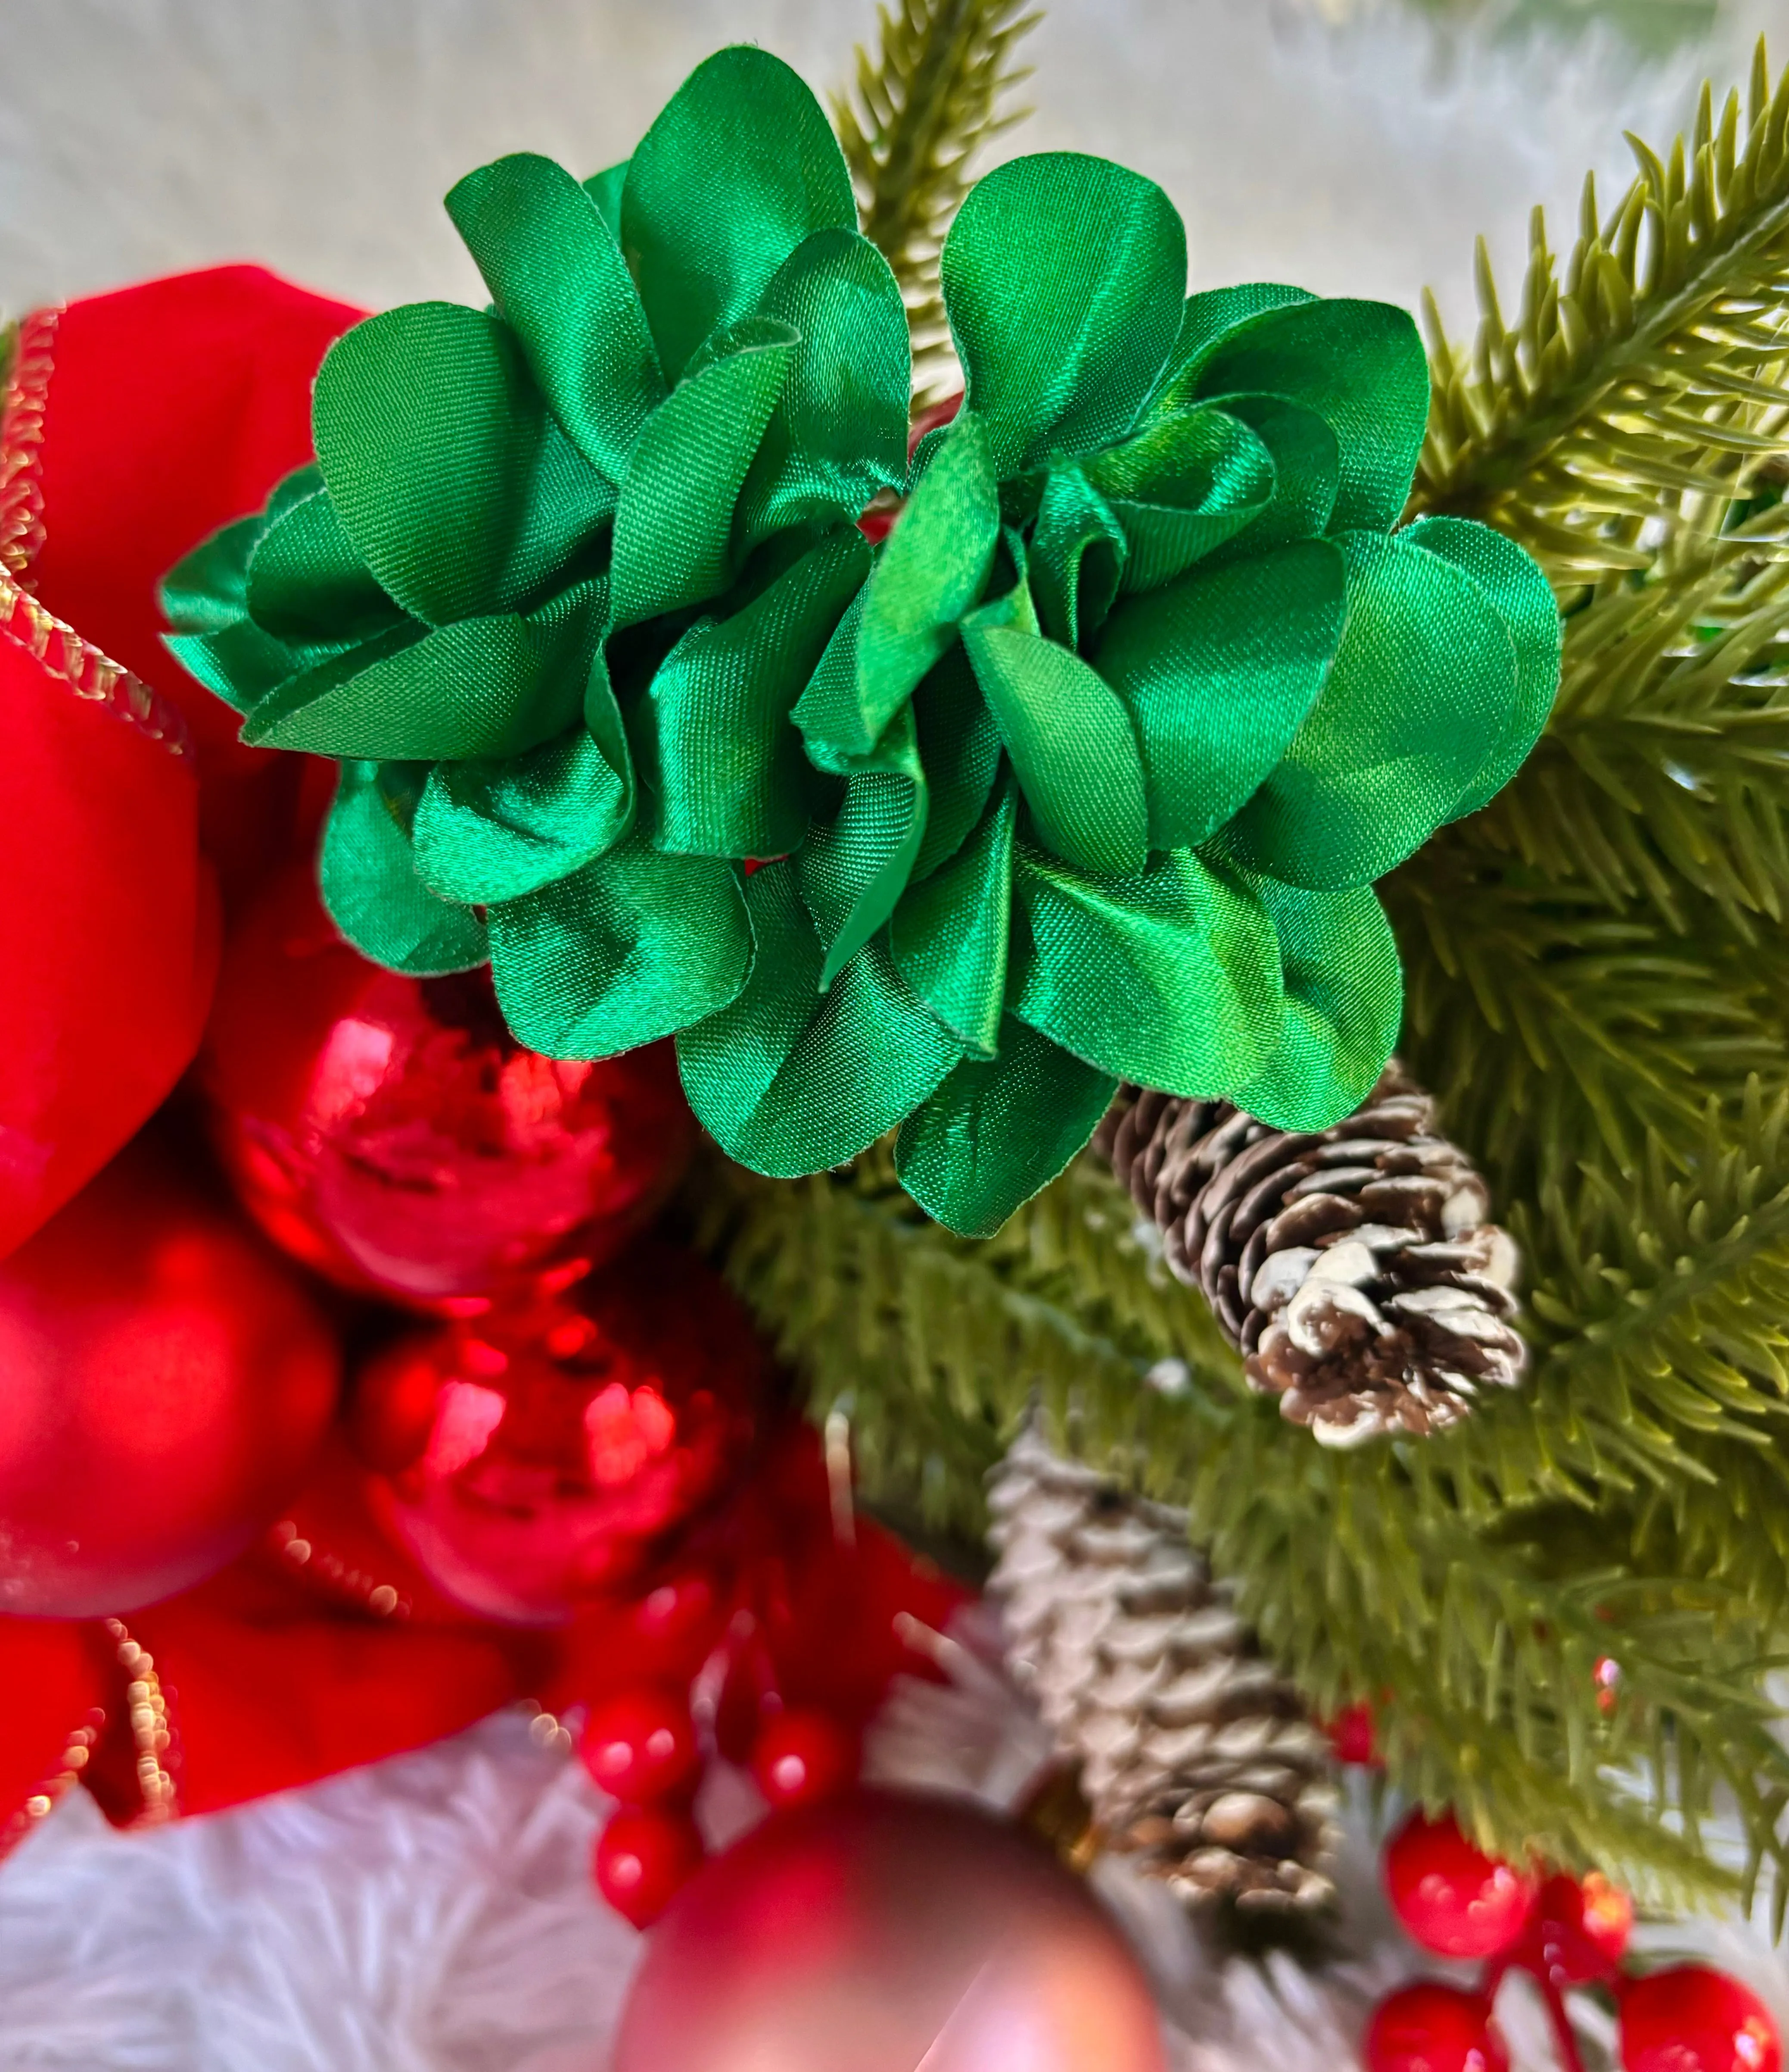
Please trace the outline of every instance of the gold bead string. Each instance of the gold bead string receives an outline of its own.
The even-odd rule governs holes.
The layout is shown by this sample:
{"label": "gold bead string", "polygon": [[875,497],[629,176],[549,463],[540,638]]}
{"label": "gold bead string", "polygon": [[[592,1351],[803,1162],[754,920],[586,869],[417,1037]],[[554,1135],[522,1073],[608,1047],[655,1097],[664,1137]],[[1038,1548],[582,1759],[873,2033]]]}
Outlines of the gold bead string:
{"label": "gold bead string", "polygon": [[97,1708],[89,1712],[84,1723],[73,1731],[60,1758],[59,1766],[0,1826],[0,1860],[3,1858],[50,1815],[80,1779],[97,1744],[105,1723],[105,1712]]}
{"label": "gold bead string", "polygon": [[43,503],[40,476],[40,457],[60,309],[52,308],[29,314],[19,325],[14,358],[3,391],[0,391],[0,568],[23,582],[44,541]]}
{"label": "gold bead string", "polygon": [[179,1811],[174,1775],[174,1734],[165,1694],[151,1655],[132,1638],[121,1621],[109,1618],[103,1622],[115,1646],[117,1662],[125,1675],[128,1723],[135,1753],[135,1771],[143,1810],[134,1825],[160,1825],[176,1817]]}

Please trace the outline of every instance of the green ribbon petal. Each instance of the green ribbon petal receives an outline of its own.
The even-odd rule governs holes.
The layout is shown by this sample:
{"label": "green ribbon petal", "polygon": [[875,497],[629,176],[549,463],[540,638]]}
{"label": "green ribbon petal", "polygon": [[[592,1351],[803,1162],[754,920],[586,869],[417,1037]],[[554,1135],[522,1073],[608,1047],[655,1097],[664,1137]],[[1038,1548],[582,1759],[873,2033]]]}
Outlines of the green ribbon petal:
{"label": "green ribbon petal", "polygon": [[582,721],[553,739],[516,757],[496,761],[441,762],[433,766],[413,827],[417,872],[442,897],[471,905],[512,900],[572,873],[613,845],[625,832],[633,807],[631,772],[625,765],[618,769]]}
{"label": "green ribbon petal", "polygon": [[1022,849],[1016,891],[1032,948],[1013,1011],[1034,1029],[1107,1073],[1190,1097],[1229,1094],[1261,1071],[1280,1037],[1285,1013],[1281,963],[1272,919],[1260,896],[1242,876],[1183,849],[1154,856],[1144,872],[1122,880],[1092,880],[1033,850]]}
{"label": "green ribbon petal", "polygon": [[244,619],[214,633],[164,635],[163,644],[175,658],[203,685],[246,717],[285,681],[332,656],[357,650],[358,643],[348,643],[348,648],[305,646],[280,640]]}
{"label": "green ribbon petal", "polygon": [[1245,423],[1221,410],[1199,407],[1158,423],[1146,432],[1088,462],[1089,477],[1111,503],[1128,541],[1123,586],[1126,591],[1149,590],[1166,583],[1249,527],[1269,509],[1277,489],[1275,466],[1269,450]]}
{"label": "green ribbon petal", "polygon": [[647,784],[656,796],[654,845],[669,851],[742,858],[772,858],[796,849],[806,835],[815,781],[790,718],[794,705],[868,571],[870,549],[853,528],[830,535],[739,611],[725,620],[702,619],[684,636],[658,670],[636,714],[635,732]]}
{"label": "green ribbon petal", "polygon": [[1333,890],[1370,883],[1412,853],[1453,812],[1508,730],[1516,701],[1516,662],[1509,636],[1485,593],[1469,574],[1406,539],[1359,533],[1338,541],[1347,576],[1347,623],[1335,661],[1321,695],[1277,767],[1219,837],[1224,853],[1246,866],[1298,886]]}
{"label": "green ribbon petal", "polygon": [[1090,452],[1126,431],[1154,384],[1178,332],[1186,288],[1185,228],[1168,198],[1152,181],[1105,160],[1065,152],[1021,157],[996,168],[970,189],[946,239],[940,261],[943,295],[965,376],[966,407],[985,421],[997,477],[1012,476],[1051,453]]}
{"label": "green ribbon petal", "polygon": [[720,51],[693,72],[655,121],[630,161],[621,201],[622,246],[640,290],[665,374],[674,382],[709,334],[746,314],[788,256],[812,232],[829,228],[856,231],[858,214],[849,171],[831,126],[810,89],[790,68],[761,49],[738,46]]}
{"label": "green ribbon petal", "polygon": [[1305,541],[1223,566],[1195,569],[1167,587],[1125,600],[1114,615],[1095,656],[1097,669],[1129,709],[1141,747],[1151,849],[1186,848],[1203,841],[1241,808],[1278,763],[1314,704],[1335,656],[1343,624],[1345,577],[1341,554],[1326,541]]}
{"label": "green ribbon petal", "polygon": [[484,925],[474,912],[437,897],[416,874],[410,828],[426,772],[419,766],[348,760],[341,767],[338,791],[324,829],[319,877],[324,904],[343,935],[362,953],[385,966],[416,976],[472,969],[487,961],[488,949]]}
{"label": "green ribbon petal", "polygon": [[1117,595],[1129,552],[1129,543],[1119,517],[1078,463],[1067,462],[1051,469],[1046,481],[1027,558],[1028,576],[1042,630],[1064,646],[1075,650],[1098,631]]}
{"label": "green ribbon petal", "polygon": [[1219,554],[1232,559],[1290,541],[1318,537],[1329,529],[1340,486],[1340,449],[1335,433],[1317,413],[1279,397],[1235,395],[1224,398],[1223,413],[1248,426],[1270,458],[1273,488],[1267,505]]}
{"label": "green ribbon petal", "polygon": [[614,506],[614,487],[572,447],[546,408],[514,337],[499,319],[453,304],[422,303],[397,308],[358,324],[333,344],[318,376],[312,415],[318,457],[333,504],[350,541],[386,593],[430,626],[528,606],[567,574]]}
{"label": "green ribbon petal", "polygon": [[1141,421],[1143,424],[1182,412],[1195,398],[1199,373],[1219,343],[1251,319],[1270,310],[1314,302],[1317,298],[1304,290],[1276,283],[1244,283],[1194,294],[1184,302],[1176,340]]}
{"label": "green ribbon petal", "polygon": [[1088,871],[1122,874],[1141,870],[1149,845],[1144,773],[1135,730],[1124,703],[1096,671],[1067,649],[1019,627],[986,623],[977,616],[964,623],[964,642],[1014,764],[1040,837],[1059,857]]}
{"label": "green ribbon petal", "polygon": [[399,608],[382,590],[352,547],[325,489],[321,488],[292,504],[256,541],[249,562],[245,596],[247,610],[265,631],[299,640],[360,639],[384,630],[401,616]]}
{"label": "green ribbon petal", "polygon": [[518,1041],[553,1058],[602,1058],[655,1041],[712,1014],[738,996],[751,961],[751,935],[737,875],[730,865],[711,859],[670,856],[652,849],[637,829],[628,841],[568,877],[487,911],[492,968],[500,1005]]}
{"label": "green ribbon petal", "polygon": [[1370,887],[1326,893],[1304,890],[1246,874],[1273,919],[1280,942],[1286,999],[1285,1022],[1267,1067],[1233,1096],[1240,1107],[1277,1128],[1298,1131],[1326,1128],[1359,1105],[1376,1083],[1397,1040],[1403,1007],[1402,977],[1396,944],[1382,907]]}
{"label": "green ribbon petal", "polygon": [[909,324],[899,286],[883,255],[856,232],[833,228],[806,239],[778,271],[756,306],[756,315],[785,325],[798,339],[793,362],[740,500],[743,537],[754,544],[788,525],[841,515],[854,521],[880,489],[900,486],[906,473],[911,365]]}
{"label": "green ribbon petal", "polygon": [[911,996],[879,941],[866,946],[824,997],[818,989],[825,949],[796,888],[794,865],[785,861],[755,873],[744,886],[755,947],[750,981],[731,1007],[680,1034],[677,1048],[685,1089],[698,1119],[730,1156],[762,1174],[790,1178],[845,1162],[897,1124],[936,1089],[960,1054],[959,1047]]}
{"label": "green ribbon petal", "polygon": [[890,948],[897,969],[916,996],[973,1057],[993,1057],[999,1046],[1006,997],[1018,816],[1016,789],[1010,779],[972,836],[934,875],[907,888],[890,923]]}
{"label": "green ribbon petal", "polygon": [[611,630],[619,630],[717,596],[734,577],[734,507],[792,364],[798,342],[785,327],[753,319],[741,326],[726,351],[690,373],[649,419],[635,443],[623,483],[615,520],[611,569]]}
{"label": "green ribbon petal", "polygon": [[961,1236],[992,1237],[1016,1210],[1061,1173],[1088,1141],[1112,1102],[1118,1082],[1009,1017],[996,1059],[964,1059],[932,1096],[902,1124],[894,1149],[896,1170],[908,1193],[934,1219]]}
{"label": "green ribbon petal", "polygon": [[813,826],[797,860],[799,889],[828,950],[816,985],[824,993],[846,964],[886,923],[909,882],[924,835],[929,810],[929,792],[911,708],[905,708],[870,754],[849,761],[843,800],[833,816]]}
{"label": "green ribbon petal", "polygon": [[415,638],[417,628],[408,626],[286,683],[257,707],[244,731],[245,741],[336,757],[383,760],[459,760],[518,754],[561,733],[580,712],[602,624],[607,585],[598,578],[528,616],[509,614],[460,622]]}
{"label": "green ribbon petal", "polygon": [[1507,536],[1473,521],[1446,517],[1421,519],[1398,534],[1399,540],[1418,545],[1460,568],[1475,582],[1504,625],[1516,658],[1516,694],[1506,729],[1463,798],[1448,816],[1455,820],[1481,808],[1509,781],[1532,750],[1551,714],[1559,683],[1563,635],[1559,611],[1551,586],[1538,565]]}
{"label": "green ribbon petal", "polygon": [[1396,524],[1409,495],[1428,421],[1431,384],[1426,355],[1413,320],[1402,310],[1374,302],[1335,298],[1305,301],[1265,310],[1231,329],[1204,358],[1196,380],[1197,393],[1210,400],[1246,394],[1279,396],[1314,411],[1330,425],[1339,442],[1340,475],[1332,529],[1387,531]]}
{"label": "green ribbon petal", "polygon": [[640,427],[666,391],[644,308],[614,232],[594,198],[565,170],[545,157],[518,153],[462,179],[446,196],[446,209],[490,289],[498,312],[516,335],[541,389],[566,436],[589,463],[618,483]]}
{"label": "green ribbon petal", "polygon": [[911,876],[915,882],[924,878],[952,856],[978,823],[990,796],[1004,752],[1001,734],[960,642],[927,674],[914,694],[912,705],[922,766],[927,775],[929,801],[925,834]]}
{"label": "green ribbon petal", "polygon": [[582,184],[619,246],[621,237],[621,201],[630,162],[623,159],[586,179]]}

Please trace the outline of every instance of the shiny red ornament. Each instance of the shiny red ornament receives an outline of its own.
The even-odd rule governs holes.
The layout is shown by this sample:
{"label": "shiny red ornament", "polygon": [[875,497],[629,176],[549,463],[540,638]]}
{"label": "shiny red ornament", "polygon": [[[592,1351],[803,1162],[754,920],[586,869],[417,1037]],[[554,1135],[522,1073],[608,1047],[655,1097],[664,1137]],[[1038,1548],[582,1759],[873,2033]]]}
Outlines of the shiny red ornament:
{"label": "shiny red ornament", "polygon": [[1762,2001],[1738,1980],[1710,1968],[1684,1965],[1627,1981],[1619,1994],[1619,2049],[1624,2072],[1781,2072],[1783,2056],[1777,2025]]}
{"label": "shiny red ornament", "polygon": [[1631,1898],[1600,1873],[1592,1872],[1581,1882],[1562,1873],[1551,1877],[1541,1886],[1529,1930],[1516,1961],[1557,1988],[1610,1981],[1616,1976],[1631,1938],[1635,1914]]}
{"label": "shiny red ornament", "polygon": [[172,1594],[224,1565],[265,1528],[316,1455],[333,1414],[339,1378],[337,1346],[328,1326],[288,1268],[187,1180],[166,1146],[141,1139],[0,1268],[0,1613],[70,1618],[124,1611]]}
{"label": "shiny red ornament", "polygon": [[620,1692],[591,1708],[580,1742],[580,1756],[596,1786],[627,1807],[643,1807],[678,1800],[693,1791],[701,1772],[701,1753],[687,1698],[670,1690],[648,1685]]}
{"label": "shiny red ornament", "polygon": [[857,1780],[862,1759],[857,1738],[847,1726],[820,1712],[798,1708],[771,1714],[760,1729],[751,1753],[751,1770],[761,1792],[773,1808],[784,1809],[817,1803],[849,1789]]}
{"label": "shiny red ornament", "polygon": [[516,1044],[503,1022],[486,972],[432,979],[409,978],[374,966],[343,942],[320,906],[306,866],[285,872],[254,905],[227,942],[202,1067],[220,1153],[249,1212],[286,1250],[345,1285],[454,1313],[541,1281],[561,1282],[614,1255],[655,1213],[680,1177],[694,1143],[694,1127],[668,1045],[595,1063],[551,1061]]}
{"label": "shiny red ornament", "polygon": [[1534,1877],[1482,1852],[1466,1838],[1451,1817],[1433,1822],[1420,1813],[1413,1815],[1387,1848],[1384,1871],[1392,1904],[1405,1930],[1422,1947],[1440,1955],[1461,1959],[1491,1958],[1512,1948],[1529,1923],[1539,1885]]}
{"label": "shiny red ornament", "polygon": [[1491,2003],[1485,1995],[1426,1981],[1400,1990],[1380,2003],[1370,2023],[1363,2047],[1367,2072],[1507,2072],[1508,2057],[1492,2021]]}
{"label": "shiny red ornament", "polygon": [[1029,1836],[965,1806],[855,1794],[769,1819],[701,1870],[664,1915],[648,1945],[622,2018],[611,2072],[988,2072],[1020,2066],[1030,2072],[1164,2072],[1159,2013],[1138,1963],[1086,1889]]}
{"label": "shiny red ornament", "polygon": [[439,1590],[485,1617],[523,1623],[557,1624],[586,1601],[637,1588],[691,1522],[734,1486],[751,1453],[764,1378],[763,1357],[747,1319],[726,1289],[693,1255],[646,1243],[562,1296],[402,1338],[360,1377],[356,1416],[379,1422],[387,1400],[413,1404],[426,1390],[433,1408],[421,1454],[376,1493],[382,1519]]}
{"label": "shiny red ornament", "polygon": [[610,1905],[635,1926],[644,1930],[657,1920],[703,1863],[705,1851],[699,1832],[687,1813],[658,1809],[623,1809],[612,1816],[597,1839],[592,1868],[598,1888]]}

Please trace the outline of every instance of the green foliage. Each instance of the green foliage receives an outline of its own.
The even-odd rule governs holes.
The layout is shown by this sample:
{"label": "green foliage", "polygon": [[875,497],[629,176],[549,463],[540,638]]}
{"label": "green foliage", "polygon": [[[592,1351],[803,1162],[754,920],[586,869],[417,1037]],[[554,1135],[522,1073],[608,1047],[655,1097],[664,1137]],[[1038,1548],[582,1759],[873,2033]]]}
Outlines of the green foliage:
{"label": "green foliage", "polygon": [[1014,46],[1042,17],[1021,0],[898,0],[880,7],[878,46],[875,54],[858,47],[854,96],[834,96],[835,123],[859,193],[863,232],[890,261],[907,302],[914,343],[917,409],[936,400],[955,364],[938,283],[938,262],[944,232],[969,183],[969,166],[978,150],[1026,112],[1002,109],[1003,97],[1030,74],[1014,64]]}

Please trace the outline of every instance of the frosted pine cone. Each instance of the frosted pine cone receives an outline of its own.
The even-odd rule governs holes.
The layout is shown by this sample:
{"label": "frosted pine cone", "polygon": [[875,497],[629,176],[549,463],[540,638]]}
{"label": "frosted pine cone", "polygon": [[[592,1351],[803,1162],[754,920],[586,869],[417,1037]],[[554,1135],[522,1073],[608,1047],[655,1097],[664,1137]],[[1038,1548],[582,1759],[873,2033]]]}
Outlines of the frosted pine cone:
{"label": "frosted pine cone", "polygon": [[1518,1259],[1514,1243],[1489,1217],[1488,1192],[1464,1153],[1436,1130],[1433,1100],[1403,1077],[1395,1063],[1359,1110],[1325,1132],[1277,1132],[1229,1105],[1142,1092],[1104,1124],[1098,1141],[1140,1209],[1160,1226],[1170,1268],[1204,1293],[1223,1328],[1244,1354],[1251,1383],[1281,1396],[1282,1412],[1329,1445],[1351,1445],[1398,1429],[1421,1436],[1461,1420],[1485,1386],[1515,1386],[1525,1368],[1526,1346],[1512,1327]]}
{"label": "frosted pine cone", "polygon": [[1075,1762],[1104,1847],[1137,1854],[1145,1867],[1191,1904],[1232,1903],[1243,1913],[1310,1912],[1334,1897],[1326,1866],[1337,1843],[1331,1752],[1290,1688],[1258,1654],[1226,1590],[1188,1544],[1186,1514],[1126,1494],[1096,1472],[1061,1458],[1029,1427],[1010,1451],[990,1483],[991,1541],[999,1557],[989,1587],[1002,1607],[1010,1673],[1034,1699],[1061,1751]]}

